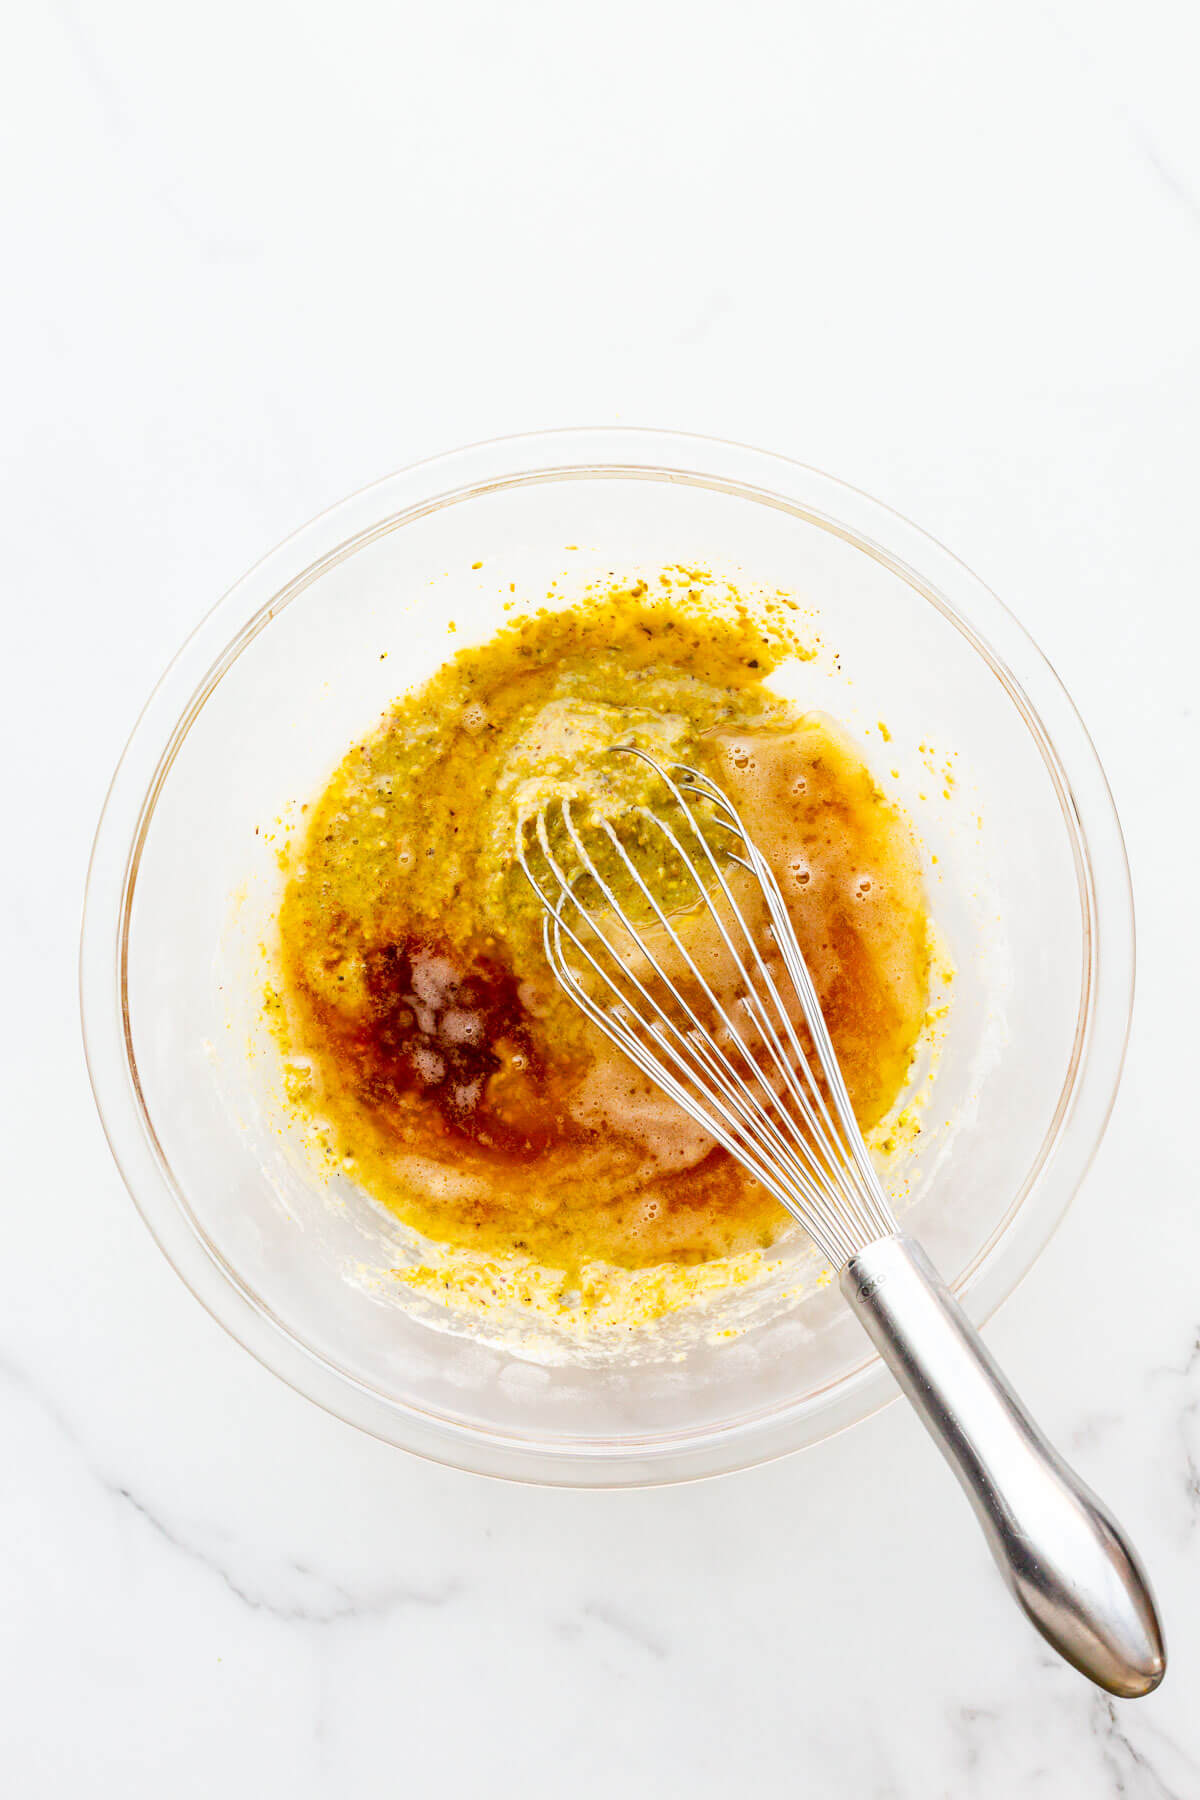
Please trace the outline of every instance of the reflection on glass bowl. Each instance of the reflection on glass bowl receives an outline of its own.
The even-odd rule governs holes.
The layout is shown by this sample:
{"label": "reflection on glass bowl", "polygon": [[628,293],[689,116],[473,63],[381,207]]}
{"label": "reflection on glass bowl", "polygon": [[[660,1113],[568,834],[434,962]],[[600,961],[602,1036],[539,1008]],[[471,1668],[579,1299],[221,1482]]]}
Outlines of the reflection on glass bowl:
{"label": "reflection on glass bowl", "polygon": [[887,722],[886,763],[931,855],[931,903],[957,972],[923,1139],[908,1171],[906,1218],[978,1321],[1008,1294],[1049,1238],[1097,1146],[1119,1078],[1132,994],[1132,908],[1120,829],[1091,742],[1052,670],[998,600],[946,550],[880,504],[816,471],[748,448],[670,434],[600,429],[503,440],[423,463],[352,497],[297,533],[240,581],[189,639],[147,705],[116,774],[98,833],[89,880],[81,970],[86,1046],[98,1103],[117,1160],[152,1233],[199,1299],[267,1366],[334,1413],[400,1446],[481,1472],[566,1484],[621,1485],[701,1476],[762,1460],[826,1436],[884,1403],[890,1384],[833,1290],[807,1287],[801,1300],[751,1309],[732,1338],[697,1316],[616,1356],[437,1328],[447,1317],[400,1303],[386,1276],[399,1231],[353,1187],[325,1187],[277,1131],[253,1037],[254,956],[279,884],[270,824],[317,791],[346,746],[402,688],[496,628],[509,595],[567,595],[600,572],[693,563],[799,597],[824,653],[796,674],[796,697],[865,732]]}

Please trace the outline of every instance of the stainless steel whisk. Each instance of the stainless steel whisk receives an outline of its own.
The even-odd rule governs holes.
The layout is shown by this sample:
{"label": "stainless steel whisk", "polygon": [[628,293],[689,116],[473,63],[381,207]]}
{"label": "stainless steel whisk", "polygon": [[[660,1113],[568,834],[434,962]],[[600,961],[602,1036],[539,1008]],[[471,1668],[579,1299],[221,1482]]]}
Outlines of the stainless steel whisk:
{"label": "stainless steel whisk", "polygon": [[[683,765],[663,766],[638,748],[620,748],[648,765],[662,804],[633,806],[614,821],[568,800],[559,800],[519,826],[517,857],[543,904],[545,954],[559,982],[585,1014],[794,1216],[838,1273],[839,1288],[969,1496],[1001,1573],[1031,1622],[1064,1658],[1110,1693],[1132,1698],[1154,1690],[1165,1671],[1165,1647],[1148,1580],[1114,1519],[1041,1434],[920,1246],[900,1232],[857,1123],[818,997],[773,874],[725,793],[705,774]],[[734,997],[721,999],[688,937],[687,920],[704,921]]]}

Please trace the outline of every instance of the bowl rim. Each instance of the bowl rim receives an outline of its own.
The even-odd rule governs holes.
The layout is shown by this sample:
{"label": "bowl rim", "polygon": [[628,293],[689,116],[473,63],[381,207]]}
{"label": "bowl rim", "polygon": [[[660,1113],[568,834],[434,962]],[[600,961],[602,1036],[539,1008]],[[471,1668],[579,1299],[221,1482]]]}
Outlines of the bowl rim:
{"label": "bowl rim", "polygon": [[284,539],[234,584],[195,627],[154,687],[130,734],[104,801],[88,869],[78,970],[85,1056],[101,1122],[125,1184],[162,1252],[207,1311],[266,1367],[328,1411],[382,1439],[442,1463],[512,1479],[576,1486],[635,1486],[697,1478],[756,1464],[832,1436],[895,1398],[894,1384],[874,1355],[824,1389],[757,1414],[684,1433],[598,1441],[491,1432],[391,1397],[319,1353],[271,1311],[204,1235],[159,1146],[141,1095],[124,992],[131,909],[142,845],[171,762],[203,703],[249,641],[329,567],[416,518],[486,493],[558,479],[648,479],[700,485],[780,508],[840,537],[898,574],[953,624],[1000,679],[1039,749],[1057,795],[1072,847],[1083,925],[1083,968],[1074,1042],[1062,1091],[1038,1155],[998,1225],[953,1284],[968,1314],[979,1324],[1018,1286],[1060,1223],[1099,1146],[1119,1085],[1131,1020],[1135,965],[1133,903],[1127,856],[1113,799],[1089,733],[1055,670],[1011,612],[960,559],[907,518],[845,482],[794,459],[719,438],[643,427],[601,426],[516,434],[484,441],[416,462],[337,502]]}

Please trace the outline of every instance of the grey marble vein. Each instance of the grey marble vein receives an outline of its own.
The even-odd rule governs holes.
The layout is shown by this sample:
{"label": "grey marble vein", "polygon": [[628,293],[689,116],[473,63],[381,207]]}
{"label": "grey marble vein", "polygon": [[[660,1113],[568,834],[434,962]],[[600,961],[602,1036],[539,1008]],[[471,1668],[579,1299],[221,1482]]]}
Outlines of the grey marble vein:
{"label": "grey marble vein", "polygon": [[373,1594],[355,1595],[342,1584],[321,1575],[297,1559],[288,1559],[288,1566],[305,1581],[322,1585],[332,1597],[325,1605],[282,1603],[265,1594],[255,1593],[216,1558],[169,1525],[126,1487],[102,1484],[127,1505],[167,1544],[217,1577],[236,1598],[254,1611],[262,1611],[283,1622],[325,1626],[349,1620],[384,1616],[406,1607],[439,1607],[461,1592],[461,1583],[453,1579],[423,1587],[397,1584]]}
{"label": "grey marble vein", "polygon": [[125,143],[133,134],[127,108],[104,59],[98,52],[92,33],[86,28],[80,9],[73,0],[57,0],[54,10],[65,37],[69,43],[81,75],[105,120],[111,138],[117,143]]}
{"label": "grey marble vein", "polygon": [[1182,210],[1196,232],[1200,235],[1200,196],[1179,170],[1168,162],[1146,126],[1140,118],[1121,109],[1127,130],[1140,151],[1144,161],[1156,177],[1159,185],[1174,204]]}
{"label": "grey marble vein", "polygon": [[593,1601],[585,1604],[582,1610],[584,1616],[606,1627],[658,1660],[664,1660],[670,1652],[667,1644],[639,1621],[608,1603]]}
{"label": "grey marble vein", "polygon": [[1129,1715],[1111,1698],[1097,1693],[1091,1701],[1091,1727],[1099,1744],[1102,1763],[1111,1779],[1110,1793],[1121,1800],[1195,1800],[1196,1788],[1190,1785],[1187,1791],[1167,1782],[1148,1753],[1133,1742],[1126,1724]]}
{"label": "grey marble vein", "polygon": [[169,1524],[163,1516],[125,1483],[111,1477],[98,1465],[80,1435],[57,1403],[10,1358],[0,1358],[0,1379],[29,1398],[67,1444],[98,1488],[130,1510],[164,1543],[218,1579],[230,1593],[246,1607],[284,1622],[321,1626],[385,1616],[407,1608],[435,1608],[445,1604],[462,1592],[462,1582],[450,1576],[434,1583],[395,1583],[376,1591],[356,1592],[297,1558],[287,1558],[284,1566],[318,1597],[310,1600],[280,1600],[265,1591],[256,1591],[182,1526]]}
{"label": "grey marble vein", "polygon": [[1159,1383],[1165,1378],[1184,1387],[1184,1396],[1169,1418],[1169,1424],[1178,1440],[1180,1464],[1180,1482],[1187,1513],[1186,1535],[1190,1536],[1200,1524],[1200,1328],[1193,1333],[1189,1349],[1181,1363],[1160,1366],[1150,1372],[1149,1381]]}
{"label": "grey marble vein", "polygon": [[557,1636],[569,1642],[580,1638],[585,1623],[596,1624],[656,1660],[663,1661],[669,1656],[669,1645],[640,1621],[604,1601],[586,1601],[580,1605],[576,1613],[559,1621],[555,1628]]}
{"label": "grey marble vein", "polygon": [[1143,118],[1120,99],[1100,72],[1096,59],[1089,48],[1068,30],[1056,8],[1045,7],[1043,15],[1095,87],[1102,92],[1106,106],[1138,153],[1139,159],[1150,172],[1156,185],[1166,196],[1173,207],[1182,213],[1193,231],[1200,235],[1200,196],[1184,173],[1166,157]]}

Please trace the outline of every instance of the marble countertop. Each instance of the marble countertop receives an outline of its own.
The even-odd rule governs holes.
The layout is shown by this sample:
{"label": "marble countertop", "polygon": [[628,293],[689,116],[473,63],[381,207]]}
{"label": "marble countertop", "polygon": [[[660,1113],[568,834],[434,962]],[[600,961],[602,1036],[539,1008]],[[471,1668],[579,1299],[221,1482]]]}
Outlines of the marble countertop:
{"label": "marble countertop", "polygon": [[[3,1593],[0,1784],[19,1798],[211,1796],[788,1794],[852,1800],[1195,1800],[1200,1782],[1200,1214],[1195,1168],[1197,621],[1195,522],[1200,479],[1200,24],[1186,1],[849,4],[617,0],[603,8],[350,0],[343,6],[215,0],[203,9],[53,0],[11,16],[0,76],[5,590],[5,1028],[0,1044],[8,1191],[0,1272]],[[956,549],[1015,609],[1054,660],[1094,732],[1126,826],[1139,907],[1140,993],[1127,1074],[1107,1139],[1065,1225],[986,1335],[1037,1412],[1144,1549],[1164,1610],[1173,1666],[1149,1701],[1114,1704],[1053,1660],[1007,1600],[959,1494],[904,1408],[778,1465],[692,1488],[614,1495],[522,1490],[427,1466],[329,1419],[261,1369],[209,1320],[158,1254],[122,1187],[93,1112],[79,1041],[73,963],[88,846],[110,771],[143,696],[191,624],[263,550],[342,494],[414,458],[501,431],[617,420],[712,432],[795,454],[878,494]]]}

